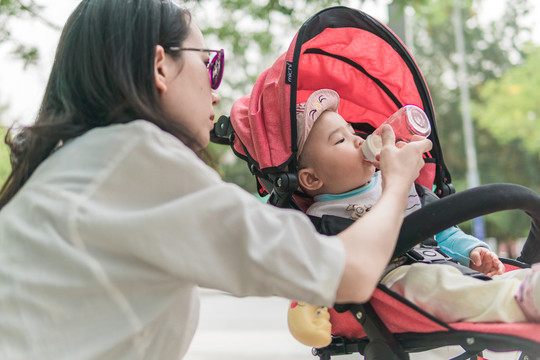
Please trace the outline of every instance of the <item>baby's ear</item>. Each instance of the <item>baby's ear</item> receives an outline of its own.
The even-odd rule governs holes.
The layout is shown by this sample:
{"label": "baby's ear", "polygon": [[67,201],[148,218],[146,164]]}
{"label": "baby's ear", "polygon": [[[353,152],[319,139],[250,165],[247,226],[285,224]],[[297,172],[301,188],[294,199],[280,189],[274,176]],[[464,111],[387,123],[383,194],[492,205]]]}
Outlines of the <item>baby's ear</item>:
{"label": "baby's ear", "polygon": [[323,185],[323,181],[317,177],[317,175],[314,170],[315,169],[309,168],[304,168],[298,171],[298,176],[299,184],[304,191],[309,192],[313,192],[319,190]]}

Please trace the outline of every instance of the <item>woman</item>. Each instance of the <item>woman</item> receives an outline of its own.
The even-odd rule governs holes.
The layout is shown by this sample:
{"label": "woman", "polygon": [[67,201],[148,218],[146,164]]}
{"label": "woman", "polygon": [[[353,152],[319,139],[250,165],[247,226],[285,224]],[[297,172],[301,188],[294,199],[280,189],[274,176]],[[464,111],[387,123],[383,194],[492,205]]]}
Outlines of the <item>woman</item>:
{"label": "woman", "polygon": [[65,25],[38,118],[34,124],[8,141],[12,149],[13,171],[0,193],[0,313],[0,358],[81,359],[177,359],[183,357],[196,328],[198,313],[197,286],[219,289],[240,296],[280,296],[323,305],[346,301],[365,301],[370,296],[392,252],[402,220],[407,193],[422,164],[421,154],[431,147],[430,141],[416,142],[398,150],[393,144],[393,133],[386,129],[381,164],[385,174],[385,190],[376,210],[336,237],[330,238],[318,235],[307,218],[298,212],[266,206],[235,185],[222,182],[218,175],[197,156],[207,145],[214,118],[214,107],[221,100],[216,90],[221,79],[222,51],[207,50],[202,34],[187,11],[167,0],[82,0]]}

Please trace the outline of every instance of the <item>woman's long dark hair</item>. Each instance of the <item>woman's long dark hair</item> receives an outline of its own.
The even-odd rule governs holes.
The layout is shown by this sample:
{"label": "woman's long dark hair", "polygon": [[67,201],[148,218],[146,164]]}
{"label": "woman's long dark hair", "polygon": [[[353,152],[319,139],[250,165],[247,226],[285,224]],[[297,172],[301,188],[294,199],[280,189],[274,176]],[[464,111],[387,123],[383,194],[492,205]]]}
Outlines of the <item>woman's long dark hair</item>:
{"label": "woman's long dark hair", "polygon": [[[189,12],[168,0],[83,0],[70,16],[63,30],[46,90],[35,124],[25,128],[14,135],[14,127],[10,129],[5,140],[11,150],[12,171],[0,191],[0,209],[17,193],[41,162],[45,160],[57,146],[84,133],[93,128],[118,123],[126,123],[136,119],[145,119],[176,136],[189,146],[193,145],[187,132],[179,123],[170,120],[161,109],[154,79],[154,62],[156,45],[162,45],[166,51],[171,46],[179,46],[189,34],[191,18]],[[173,57],[181,56],[181,52],[170,52]]]}

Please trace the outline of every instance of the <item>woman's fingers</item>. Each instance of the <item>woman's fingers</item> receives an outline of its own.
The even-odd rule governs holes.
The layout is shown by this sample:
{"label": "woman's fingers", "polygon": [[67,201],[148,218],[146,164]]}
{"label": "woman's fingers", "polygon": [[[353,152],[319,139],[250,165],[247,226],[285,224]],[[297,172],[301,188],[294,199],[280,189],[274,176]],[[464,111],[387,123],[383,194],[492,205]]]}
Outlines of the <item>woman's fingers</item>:
{"label": "woman's fingers", "polygon": [[422,140],[416,141],[409,143],[409,145],[417,147],[421,152],[422,153],[424,153],[429,151],[432,149],[433,143],[429,140],[425,138]]}
{"label": "woman's fingers", "polygon": [[383,147],[385,146],[392,145],[392,147],[395,143],[395,135],[393,130],[391,126],[387,124],[384,124],[382,128],[382,132],[381,134]]}

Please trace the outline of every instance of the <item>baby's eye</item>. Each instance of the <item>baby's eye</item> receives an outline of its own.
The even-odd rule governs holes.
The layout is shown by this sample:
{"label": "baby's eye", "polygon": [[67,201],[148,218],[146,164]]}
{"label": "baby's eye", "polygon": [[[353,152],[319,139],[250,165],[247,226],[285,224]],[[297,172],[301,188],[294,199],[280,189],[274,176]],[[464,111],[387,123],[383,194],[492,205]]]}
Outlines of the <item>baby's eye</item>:
{"label": "baby's eye", "polygon": [[335,144],[336,145],[343,143],[345,140],[346,139],[342,138],[338,140]]}

